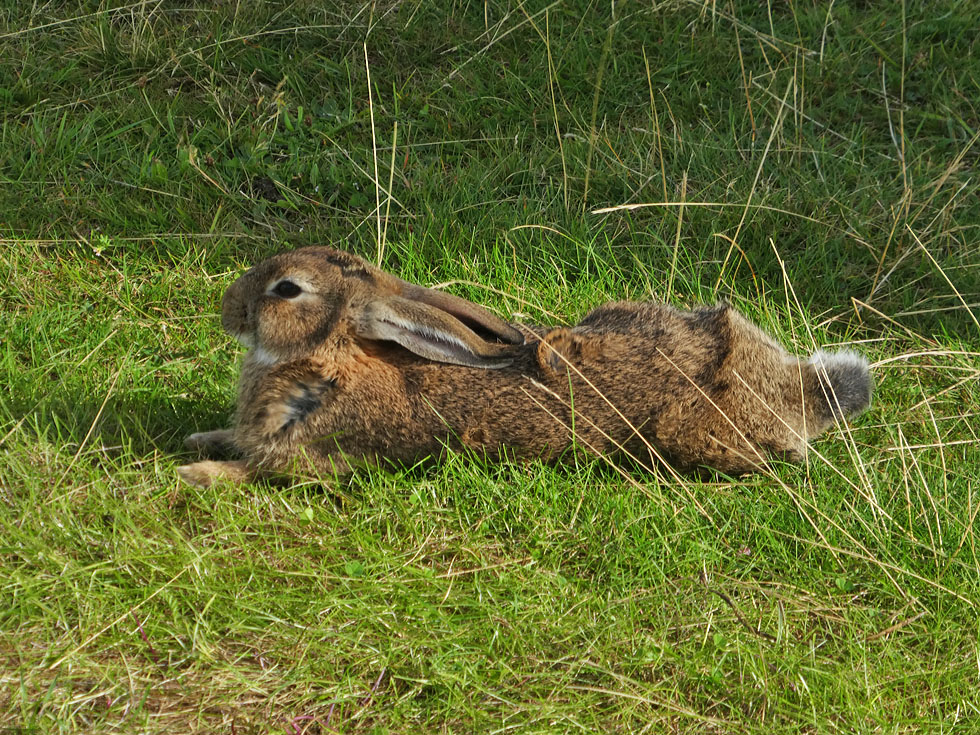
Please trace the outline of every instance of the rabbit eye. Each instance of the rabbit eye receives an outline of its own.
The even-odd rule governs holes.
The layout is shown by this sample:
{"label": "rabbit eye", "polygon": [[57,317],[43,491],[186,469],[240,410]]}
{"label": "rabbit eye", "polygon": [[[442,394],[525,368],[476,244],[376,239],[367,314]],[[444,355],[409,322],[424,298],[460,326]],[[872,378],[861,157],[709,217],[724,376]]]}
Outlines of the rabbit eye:
{"label": "rabbit eye", "polygon": [[296,284],[288,280],[283,280],[276,285],[272,290],[273,293],[282,298],[289,299],[297,297],[303,290]]}

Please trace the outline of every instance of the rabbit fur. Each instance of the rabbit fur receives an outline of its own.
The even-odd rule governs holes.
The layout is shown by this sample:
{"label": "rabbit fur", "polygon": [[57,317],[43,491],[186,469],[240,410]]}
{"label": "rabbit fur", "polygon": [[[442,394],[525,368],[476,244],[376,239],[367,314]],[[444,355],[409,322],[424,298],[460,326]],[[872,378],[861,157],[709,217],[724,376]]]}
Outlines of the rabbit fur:
{"label": "rabbit fur", "polygon": [[728,304],[684,310],[657,303],[618,302],[599,306],[573,327],[515,327],[462,298],[402,281],[353,255],[325,247],[309,247],[269,257],[229,286],[222,303],[222,326],[249,348],[242,364],[233,429],[190,435],[185,444],[203,453],[233,453],[240,458],[223,461],[205,460],[178,468],[181,476],[192,484],[207,485],[220,478],[242,483],[262,476],[303,472],[346,474],[359,465],[407,465],[465,447],[488,457],[557,460],[574,444],[597,454],[626,455],[645,463],[655,458],[685,472],[703,466],[735,474],[763,469],[770,457],[802,462],[809,440],[844,418],[858,414],[870,405],[872,383],[867,363],[857,352],[817,352],[807,360],[794,357]]}

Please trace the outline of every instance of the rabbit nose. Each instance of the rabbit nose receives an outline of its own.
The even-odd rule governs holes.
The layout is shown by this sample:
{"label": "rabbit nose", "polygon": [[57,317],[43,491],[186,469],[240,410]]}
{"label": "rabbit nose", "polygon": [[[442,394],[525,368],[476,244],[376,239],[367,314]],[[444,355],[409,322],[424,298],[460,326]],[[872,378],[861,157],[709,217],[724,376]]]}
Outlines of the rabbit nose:
{"label": "rabbit nose", "polygon": [[234,316],[232,320],[237,324],[238,331],[251,331],[254,327],[254,310],[252,306],[246,303],[240,303],[234,311]]}
{"label": "rabbit nose", "polygon": [[232,334],[237,334],[249,328],[250,321],[252,317],[248,303],[241,299],[233,285],[226,294],[222,306],[222,324],[225,330]]}

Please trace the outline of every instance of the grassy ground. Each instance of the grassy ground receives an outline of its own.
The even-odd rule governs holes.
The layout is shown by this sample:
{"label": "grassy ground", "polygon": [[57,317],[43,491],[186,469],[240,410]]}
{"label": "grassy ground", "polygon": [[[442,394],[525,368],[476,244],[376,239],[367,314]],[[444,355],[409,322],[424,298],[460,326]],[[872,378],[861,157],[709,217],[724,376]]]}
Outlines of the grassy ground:
{"label": "grassy ground", "polygon": [[[103,733],[550,732],[974,732],[980,719],[980,574],[978,570],[980,302],[980,142],[980,37],[974,0],[879,4],[848,0],[795,3],[393,2],[370,3],[6,3],[0,14],[0,400],[0,730]],[[875,361],[876,405],[853,426],[819,441],[809,465],[751,478],[676,482],[662,472],[621,477],[598,459],[564,467],[484,465],[469,456],[399,474],[362,473],[343,485],[194,489],[177,483],[183,435],[227,422],[238,354],[215,318],[221,292],[249,262],[282,248],[327,242],[362,254],[409,279],[448,288],[522,321],[571,322],[607,298],[658,298],[683,305],[728,298],[801,354],[818,345],[855,344]]]}

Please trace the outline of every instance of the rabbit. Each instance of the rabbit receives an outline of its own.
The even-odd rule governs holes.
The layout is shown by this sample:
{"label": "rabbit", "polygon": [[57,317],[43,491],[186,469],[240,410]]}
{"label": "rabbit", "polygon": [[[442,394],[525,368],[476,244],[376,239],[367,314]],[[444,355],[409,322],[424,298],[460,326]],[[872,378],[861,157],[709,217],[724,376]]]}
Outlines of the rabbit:
{"label": "rabbit", "polygon": [[465,299],[403,281],[346,252],[324,247],[307,247],[273,256],[254,267],[229,286],[222,303],[222,327],[249,348],[242,363],[233,429],[191,434],[184,444],[203,453],[233,453],[240,458],[221,461],[205,460],[177,468],[182,479],[203,487],[220,478],[234,482],[306,472],[345,475],[362,466],[409,465],[454,449],[470,449],[491,459],[558,461],[574,445],[598,454],[664,462],[685,473],[705,467],[734,475],[765,469],[771,457],[803,462],[809,439],[870,407],[872,382],[867,361],[854,351],[816,352],[808,360],[794,357],[728,303],[685,310],[658,303],[612,302],[594,309],[574,327],[514,326]]}

